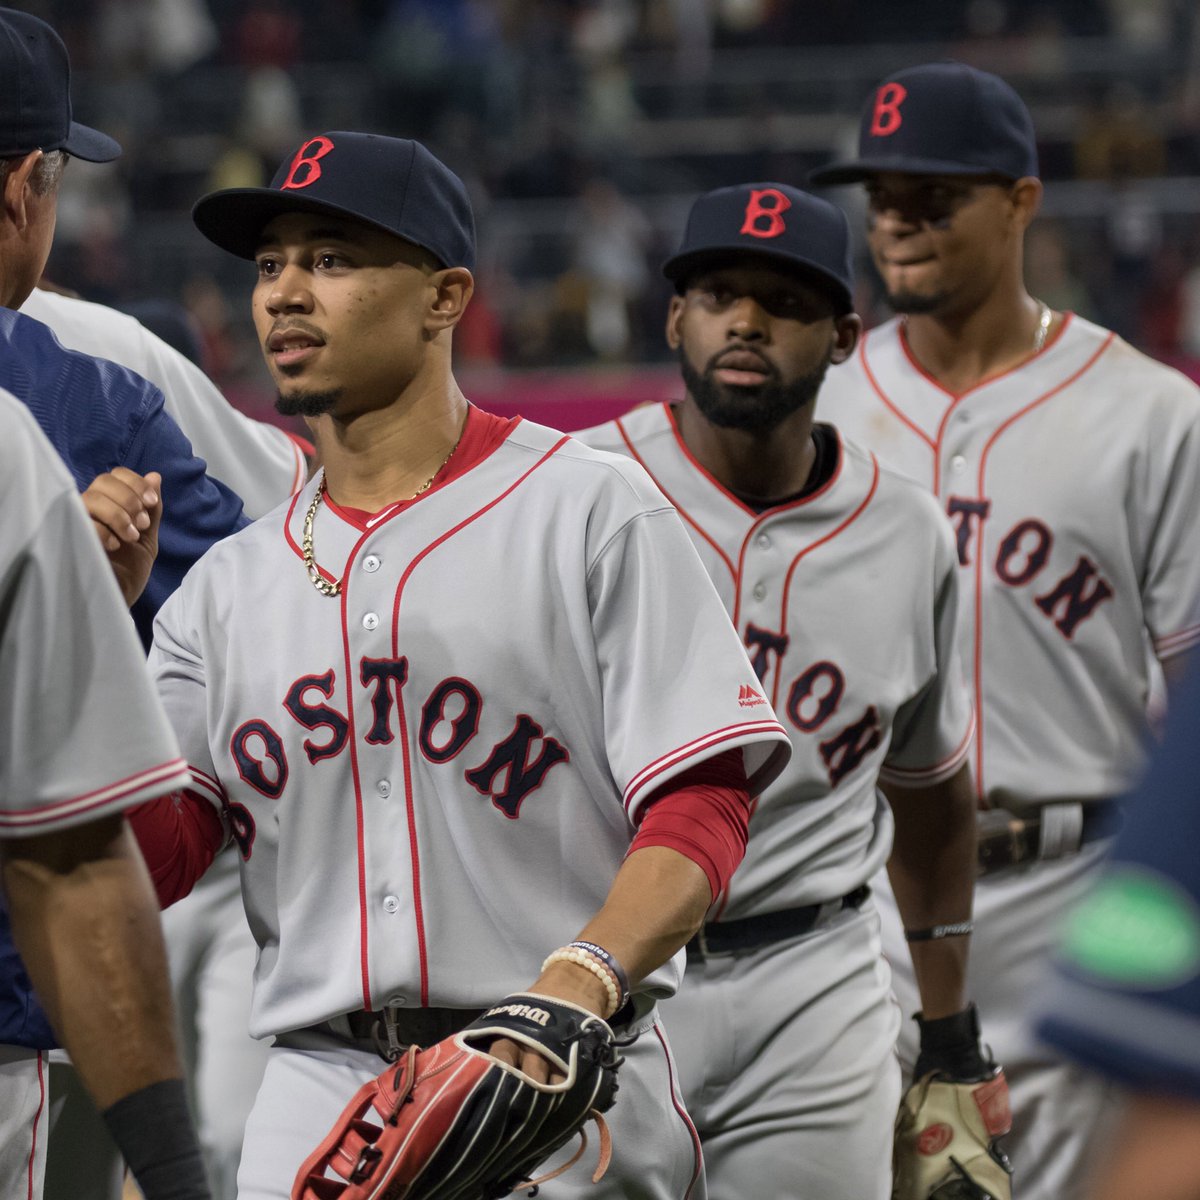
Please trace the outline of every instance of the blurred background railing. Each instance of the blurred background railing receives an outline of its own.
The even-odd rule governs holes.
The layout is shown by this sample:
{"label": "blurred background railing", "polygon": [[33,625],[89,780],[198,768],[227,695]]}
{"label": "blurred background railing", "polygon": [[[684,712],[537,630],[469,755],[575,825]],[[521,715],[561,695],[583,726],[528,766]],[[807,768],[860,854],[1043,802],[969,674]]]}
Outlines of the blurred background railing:
{"label": "blurred background railing", "polygon": [[[761,178],[802,183],[808,170],[853,145],[860,105],[879,76],[915,62],[954,56],[1003,74],[1026,98],[1036,123],[1047,201],[1029,240],[1030,288],[1049,303],[1100,320],[1148,351],[1200,376],[1200,20],[1194,0],[673,0],[290,0],[50,0],[25,5],[64,32],[75,64],[77,116],[118,136],[127,151],[116,167],[73,163],[65,179],[51,276],[86,297],[117,304],[161,296],[185,304],[202,331],[210,370],[235,401],[264,416],[271,397],[246,313],[251,269],[212,249],[189,224],[189,205],[211,187],[261,184],[304,134],[355,127],[422,138],[466,179],[476,203],[481,249],[478,293],[455,347],[471,386],[508,404],[541,392],[615,401],[669,393],[673,384],[661,331],[668,290],[658,274],[695,195],[713,186]],[[871,269],[862,261],[859,307],[871,322],[882,317]],[[832,193],[861,225],[856,188]]]}

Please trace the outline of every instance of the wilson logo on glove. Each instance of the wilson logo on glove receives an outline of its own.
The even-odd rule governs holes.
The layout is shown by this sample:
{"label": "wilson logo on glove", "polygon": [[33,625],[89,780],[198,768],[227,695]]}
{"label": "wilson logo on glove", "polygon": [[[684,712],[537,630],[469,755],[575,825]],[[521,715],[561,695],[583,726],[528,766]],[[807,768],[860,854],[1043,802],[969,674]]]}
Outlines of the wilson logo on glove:
{"label": "wilson logo on glove", "polygon": [[[592,1181],[602,1178],[611,1156],[611,1142],[601,1114],[612,1106],[617,1089],[616,1073],[621,1061],[609,1025],[583,1008],[536,994],[511,995],[458,1034],[424,1050],[411,1046],[403,1058],[358,1090],[322,1143],[299,1169],[291,1200],[450,1200],[470,1196],[502,1197],[520,1186],[531,1187],[563,1172],[578,1161],[588,1147],[584,1124],[594,1118],[599,1131],[599,1162]],[[542,1085],[486,1052],[500,1038],[512,1040],[542,1055],[562,1080]],[[583,1145],[568,1162],[538,1179],[530,1179],[536,1167],[578,1133]]]}

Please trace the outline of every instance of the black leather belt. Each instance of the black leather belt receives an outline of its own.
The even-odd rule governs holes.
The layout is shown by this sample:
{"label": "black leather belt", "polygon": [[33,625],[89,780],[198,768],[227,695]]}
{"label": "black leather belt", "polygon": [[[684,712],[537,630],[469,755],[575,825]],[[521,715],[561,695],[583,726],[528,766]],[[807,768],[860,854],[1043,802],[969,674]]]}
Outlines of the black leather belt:
{"label": "black leather belt", "polygon": [[849,908],[859,909],[870,894],[870,887],[864,884],[840,899],[825,903],[769,912],[735,920],[708,922],[687,944],[688,960],[702,959],[713,955],[732,953],[739,950],[751,949],[808,933],[822,920]]}
{"label": "black leather belt", "polygon": [[[1084,845],[1114,835],[1120,827],[1120,807],[1112,800],[1091,800],[1087,801],[1054,801],[1018,814],[1005,809],[990,809],[979,813],[978,848],[979,874],[984,875],[1029,862],[1055,860],[1076,852]],[[1049,810],[1060,809],[1080,808],[1077,822],[1070,826],[1070,836],[1052,832],[1048,823],[1054,815]]]}
{"label": "black leather belt", "polygon": [[345,1040],[368,1043],[379,1048],[388,1046],[387,1016],[390,1016],[396,1040],[400,1045],[426,1048],[460,1031],[482,1014],[482,1009],[423,1008],[396,1008],[387,1010],[359,1011],[335,1017],[312,1028]]}

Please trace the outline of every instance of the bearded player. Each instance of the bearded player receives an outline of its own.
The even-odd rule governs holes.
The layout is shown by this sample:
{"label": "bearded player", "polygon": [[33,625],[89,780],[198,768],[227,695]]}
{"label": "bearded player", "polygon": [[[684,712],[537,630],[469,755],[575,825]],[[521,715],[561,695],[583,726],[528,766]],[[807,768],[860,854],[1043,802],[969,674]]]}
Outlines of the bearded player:
{"label": "bearded player", "polygon": [[[933,492],[955,526],[961,603],[960,646],[980,725],[971,761],[984,827],[969,986],[985,1019],[984,1036],[1008,1071],[1015,1115],[1011,1145],[1016,1189],[1028,1200],[1074,1199],[1111,1107],[1111,1090],[1036,1044],[1026,1030],[1026,1003],[1065,910],[1094,875],[1116,796],[1129,789],[1142,761],[1154,659],[1167,671],[1200,637],[1200,393],[1183,376],[1144,357],[1112,333],[1070,313],[1057,313],[1026,291],[1022,265],[1024,236],[1041,198],[1033,123],[1019,96],[1000,78],[955,62],[899,71],[876,87],[864,108],[857,159],[816,172],[818,183],[864,182],[867,190],[869,248],[897,317],[866,335],[853,359],[828,377],[820,408],[890,464]],[[919,1006],[913,978],[903,962],[901,919],[889,909],[884,936],[906,1018]],[[912,1022],[906,1020],[902,1048],[908,1063],[915,1055]]]}
{"label": "bearded player", "polygon": [[[678,354],[686,393],[679,403],[642,408],[581,436],[592,445],[627,454],[643,465],[679,511],[794,745],[789,767],[755,805],[746,858],[689,946],[684,985],[665,1009],[688,1105],[701,1135],[712,1195],[880,1200],[891,1193],[893,1125],[901,1088],[894,1047],[899,1022],[868,881],[889,859],[922,988],[924,1068],[983,1088],[996,1120],[977,1153],[1004,1127],[1005,1085],[979,1050],[965,979],[975,853],[974,806],[967,761],[974,721],[957,662],[958,589],[951,529],[930,498],[813,416],[823,376],[853,355],[862,324],[852,311],[848,225],[836,207],[780,183],[756,183],[718,189],[695,201],[680,250],[663,269],[676,288],[667,319],[667,341]],[[998,1154],[987,1169],[1006,1183]]]}

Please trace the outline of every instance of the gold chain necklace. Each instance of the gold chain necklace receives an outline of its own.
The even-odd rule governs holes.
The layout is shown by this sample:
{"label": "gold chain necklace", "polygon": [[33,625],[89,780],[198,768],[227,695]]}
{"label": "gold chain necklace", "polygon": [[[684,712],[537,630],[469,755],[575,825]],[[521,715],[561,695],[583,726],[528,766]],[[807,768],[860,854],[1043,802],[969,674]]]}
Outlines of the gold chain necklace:
{"label": "gold chain necklace", "polygon": [[[342,580],[329,581],[325,578],[316,564],[313,541],[313,528],[316,513],[327,490],[323,475],[313,500],[307,510],[303,524],[301,545],[303,560],[307,573],[315,588],[324,596],[335,597],[342,592]],[[414,499],[428,490],[436,478],[446,466],[461,441],[461,432],[460,436],[436,470],[412,495],[409,499]]]}

